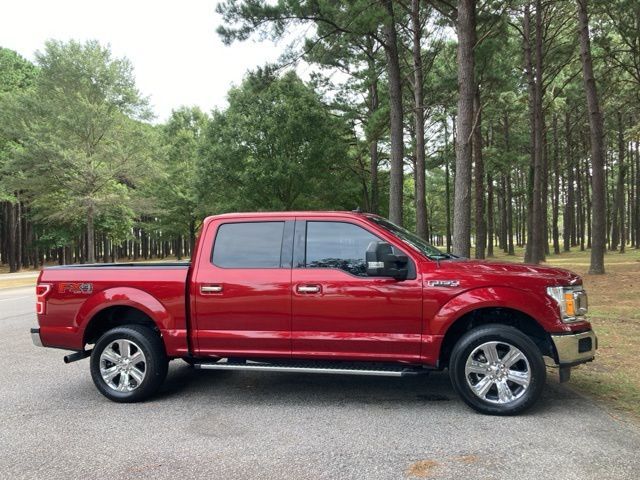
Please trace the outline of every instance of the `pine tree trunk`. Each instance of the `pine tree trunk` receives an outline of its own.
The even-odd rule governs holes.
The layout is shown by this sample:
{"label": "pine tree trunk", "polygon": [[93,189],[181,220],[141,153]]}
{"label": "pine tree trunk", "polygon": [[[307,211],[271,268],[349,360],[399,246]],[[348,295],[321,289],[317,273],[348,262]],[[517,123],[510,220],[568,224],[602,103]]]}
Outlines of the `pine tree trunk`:
{"label": "pine tree trunk", "polygon": [[596,274],[605,274],[604,262],[605,244],[605,194],[604,171],[604,122],[600,108],[591,55],[587,6],[587,0],[577,0],[580,43],[580,50],[589,118],[591,145],[592,169],[592,243],[589,273]]}
{"label": "pine tree trunk", "polygon": [[412,45],[414,76],[414,90],[415,152],[416,164],[415,175],[416,197],[416,232],[423,240],[428,238],[428,226],[426,199],[426,185],[425,144],[423,72],[421,41],[422,31],[420,20],[420,0],[412,0],[411,17],[413,40]]}
{"label": "pine tree trunk", "polygon": [[491,178],[491,175],[487,173],[487,257],[494,257],[494,226],[493,203],[493,182]]}
{"label": "pine tree trunk", "polygon": [[473,132],[472,149],[474,161],[475,193],[475,218],[476,244],[475,259],[484,259],[486,255],[486,243],[487,227],[485,217],[485,208],[484,201],[485,197],[484,180],[483,142],[482,131],[482,117],[480,95],[479,87],[475,90],[474,101],[474,116],[475,128]]}
{"label": "pine tree trunk", "polygon": [[559,217],[559,207],[560,185],[559,151],[558,125],[557,116],[553,115],[553,157],[554,179],[552,203],[552,233],[554,254],[560,254],[559,229],[558,225]]}
{"label": "pine tree trunk", "polygon": [[617,237],[619,241],[620,249],[620,253],[624,253],[626,240],[625,231],[625,194],[624,189],[626,172],[625,155],[626,147],[624,139],[622,116],[620,112],[618,112],[618,167],[619,169],[618,174],[615,209],[619,220],[619,225],[617,225]]}
{"label": "pine tree trunk", "polygon": [[458,46],[457,58],[458,66],[458,92],[459,90],[457,122],[456,158],[453,225],[453,253],[465,257],[470,257],[471,223],[471,196],[472,150],[471,141],[473,125],[473,105],[476,86],[474,74],[474,47],[476,39],[475,26],[475,0],[460,0],[458,3],[457,20]]}
{"label": "pine tree trunk", "polygon": [[104,263],[108,263],[110,260],[110,243],[109,239],[106,234],[104,235],[103,236],[103,250],[102,254],[103,260]]}
{"label": "pine tree trunk", "polygon": [[[505,185],[506,189],[505,209],[506,219],[506,242],[505,250],[508,255],[515,255],[514,242],[513,198],[512,179],[510,170],[507,170]],[[504,117],[504,132],[505,150],[508,154],[510,151],[510,120],[507,112],[505,110]]]}
{"label": "pine tree trunk", "polygon": [[507,201],[506,205],[507,215],[507,235],[508,251],[508,255],[515,255],[514,241],[513,216],[513,201],[512,180],[510,172],[507,175]]}
{"label": "pine tree trunk", "polygon": [[635,180],[636,184],[635,189],[635,210],[634,217],[636,222],[635,225],[635,248],[640,250],[640,141],[635,141],[635,170],[636,176]]}
{"label": "pine tree trunk", "polygon": [[86,249],[86,257],[88,263],[96,263],[95,250],[95,228],[94,224],[95,218],[95,212],[92,204],[87,210],[87,231],[86,242],[87,240]]}
{"label": "pine tree trunk", "polygon": [[[371,120],[379,108],[378,79],[378,75],[375,62],[375,53],[373,40],[371,36],[367,36],[366,41],[366,49],[367,53],[369,90],[368,89],[369,119]],[[369,143],[370,163],[370,199],[369,204],[371,213],[379,213],[379,189],[378,170],[379,166],[378,137],[378,133],[370,133]]]}
{"label": "pine tree trunk", "polygon": [[9,202],[0,202],[0,210],[2,217],[0,223],[0,263],[5,266],[8,262],[8,208]]}
{"label": "pine tree trunk", "polygon": [[634,154],[635,150],[633,142],[628,142],[628,148],[627,152],[628,158],[628,163],[630,167],[628,183],[629,185],[629,193],[628,210],[629,214],[628,231],[628,243],[631,248],[637,248],[637,243],[636,230],[638,222],[638,213],[636,210],[635,200],[638,194],[636,182],[637,174],[637,167]]}
{"label": "pine tree trunk", "polygon": [[402,86],[395,18],[392,0],[382,0],[387,12],[387,17],[383,27],[385,39],[385,51],[387,59],[387,68],[389,92],[391,157],[390,161],[389,212],[389,219],[398,225],[402,225],[403,221],[403,167],[404,153],[403,120]]}
{"label": "pine tree trunk", "polygon": [[498,233],[498,248],[506,254],[508,252],[507,235],[506,203],[506,178],[503,173],[500,178],[500,185],[497,198],[497,206],[498,210],[497,212],[500,223],[500,229]]}
{"label": "pine tree trunk", "polygon": [[180,235],[179,234],[176,240],[176,246],[175,251],[177,259],[178,260],[182,260],[183,255],[182,240],[182,236]]}
{"label": "pine tree trunk", "polygon": [[193,254],[195,250],[196,234],[196,224],[195,219],[191,219],[189,226],[189,255],[193,260]]}
{"label": "pine tree trunk", "polygon": [[535,252],[533,235],[534,229],[534,219],[538,210],[534,210],[535,194],[535,165],[536,159],[535,155],[536,135],[536,96],[535,77],[533,67],[533,57],[531,45],[532,41],[531,30],[531,8],[528,1],[524,6],[523,27],[523,36],[524,66],[527,79],[528,93],[529,114],[531,127],[530,136],[530,155],[529,176],[527,184],[527,199],[529,215],[527,217],[525,262],[530,263],[534,262]]}
{"label": "pine tree trunk", "polygon": [[17,228],[16,221],[16,206],[8,201],[7,206],[7,234],[8,238],[7,247],[9,270],[12,273],[18,271],[16,249],[16,232]]}
{"label": "pine tree trunk", "polygon": [[369,142],[370,158],[370,207],[371,213],[379,213],[379,191],[378,168],[379,164],[378,153],[378,139],[374,139]]}
{"label": "pine tree trunk", "polygon": [[15,204],[15,255],[16,271],[21,271],[23,264],[23,245],[22,210],[22,206],[21,201],[18,200]]}
{"label": "pine tree trunk", "polygon": [[583,197],[584,199],[583,190],[583,180],[581,172],[579,161],[576,167],[576,176],[577,218],[577,235],[580,251],[584,251],[585,247],[584,240],[584,234],[585,230],[584,225],[584,220]]}
{"label": "pine tree trunk", "polygon": [[150,240],[151,240],[145,230],[141,229],[141,238],[142,252],[142,256],[145,260],[149,260],[151,251]]}
{"label": "pine tree trunk", "polygon": [[[543,112],[542,61],[543,57],[542,46],[543,42],[542,7],[542,0],[536,0],[536,6],[535,21],[536,25],[535,46],[535,75],[532,68],[528,70],[530,78],[529,83],[533,87],[531,103],[533,124],[532,135],[532,176],[530,226],[531,230],[530,242],[527,246],[528,262],[537,264],[544,260],[545,216],[543,194],[544,196],[544,174],[545,170],[544,153],[544,136]],[[529,35],[529,42],[532,40]]]}
{"label": "pine tree trunk", "polygon": [[[451,203],[450,180],[450,169],[448,153],[448,141],[447,120],[445,117],[444,126],[445,147],[444,151],[445,161],[445,192],[446,202],[445,206],[446,220],[446,239],[447,253],[451,253],[452,247],[452,233],[451,229],[452,225],[451,218]],[[455,126],[455,118],[453,118],[452,122]]]}
{"label": "pine tree trunk", "polygon": [[568,110],[565,114],[565,135],[566,151],[565,156],[566,160],[565,164],[566,172],[566,199],[564,213],[564,246],[563,250],[569,252],[571,247],[575,245],[575,207],[574,184],[575,183],[572,156],[572,140],[570,118]]}
{"label": "pine tree trunk", "polygon": [[[549,170],[548,166],[549,150],[549,143],[546,139],[546,135],[543,135],[544,140],[543,157],[542,190],[541,198],[542,204],[542,210],[543,240],[542,251],[544,255],[544,260],[550,254],[549,241],[549,222],[548,215],[549,193]],[[544,121],[544,115],[543,118],[542,127],[544,133],[546,130],[546,125]]]}
{"label": "pine tree trunk", "polygon": [[590,187],[592,179],[589,170],[589,166],[588,159],[584,158],[585,180],[584,184],[585,198],[585,212],[584,217],[586,224],[586,245],[588,249],[591,249],[592,230],[591,217],[590,213],[592,209],[591,197],[590,192]]}
{"label": "pine tree trunk", "polygon": [[21,222],[20,226],[21,230],[21,267],[28,267],[31,263],[30,259],[32,240],[30,230],[30,223],[27,219],[28,213],[28,208],[25,203],[21,203]]}

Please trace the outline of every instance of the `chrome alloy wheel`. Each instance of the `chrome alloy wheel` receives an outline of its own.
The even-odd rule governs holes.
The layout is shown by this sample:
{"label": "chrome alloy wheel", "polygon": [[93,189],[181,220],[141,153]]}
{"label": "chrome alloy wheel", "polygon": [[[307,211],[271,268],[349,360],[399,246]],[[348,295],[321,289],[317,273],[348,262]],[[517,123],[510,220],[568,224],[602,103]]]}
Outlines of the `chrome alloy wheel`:
{"label": "chrome alloy wheel", "polygon": [[485,401],[496,404],[508,404],[522,397],[529,387],[531,380],[531,369],[528,360],[521,350],[510,344],[498,341],[492,341],[481,344],[472,351],[465,364],[465,378],[471,390],[476,396]]}
{"label": "chrome alloy wheel", "polygon": [[146,374],[146,359],[144,354],[139,346],[131,340],[123,339],[118,339],[109,343],[100,355],[99,367],[102,378],[107,385],[114,390],[120,392],[131,392],[140,386],[144,379]]}

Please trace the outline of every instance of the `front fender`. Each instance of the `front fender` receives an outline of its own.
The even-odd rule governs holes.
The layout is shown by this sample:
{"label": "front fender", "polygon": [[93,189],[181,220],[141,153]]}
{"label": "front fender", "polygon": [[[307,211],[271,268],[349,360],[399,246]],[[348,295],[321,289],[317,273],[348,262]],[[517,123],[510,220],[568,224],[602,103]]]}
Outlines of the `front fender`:
{"label": "front fender", "polygon": [[482,287],[476,289],[468,290],[453,298],[443,305],[430,322],[430,334],[435,335],[444,335],[451,325],[462,316],[475,310],[486,308],[507,308],[520,311],[535,319],[547,332],[558,331],[566,331],[566,326],[559,321],[557,308],[553,301],[545,295],[538,295],[532,292],[510,287]]}

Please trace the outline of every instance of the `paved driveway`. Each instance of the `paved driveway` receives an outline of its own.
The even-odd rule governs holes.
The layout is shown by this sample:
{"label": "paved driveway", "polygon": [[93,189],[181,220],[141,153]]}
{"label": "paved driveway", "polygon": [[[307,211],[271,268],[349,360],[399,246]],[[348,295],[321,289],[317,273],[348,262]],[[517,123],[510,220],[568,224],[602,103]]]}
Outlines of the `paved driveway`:
{"label": "paved driveway", "polygon": [[516,418],[485,417],[470,411],[453,393],[446,374],[434,374],[426,378],[388,378],[202,371],[193,370],[175,360],[161,395],[148,403],[129,405],[113,404],[98,394],[91,383],[87,359],[66,366],[62,361],[63,351],[35,348],[31,343],[27,330],[35,323],[32,289],[0,290],[0,478],[27,478],[62,479],[81,478],[298,479],[391,479],[414,478],[453,479],[640,479],[640,429],[613,417],[593,403],[550,380],[544,398],[532,412]]}

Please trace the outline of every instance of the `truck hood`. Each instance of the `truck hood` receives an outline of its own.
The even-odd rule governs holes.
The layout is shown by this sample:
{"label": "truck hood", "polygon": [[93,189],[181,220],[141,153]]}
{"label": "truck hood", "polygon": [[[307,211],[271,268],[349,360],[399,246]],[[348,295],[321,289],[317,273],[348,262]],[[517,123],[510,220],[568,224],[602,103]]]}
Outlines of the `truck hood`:
{"label": "truck hood", "polygon": [[441,260],[436,271],[449,272],[460,272],[468,275],[481,276],[507,276],[528,277],[533,281],[538,281],[542,280],[549,285],[578,285],[582,283],[581,277],[573,272],[561,268],[529,264],[465,259],[457,259],[453,260]]}

